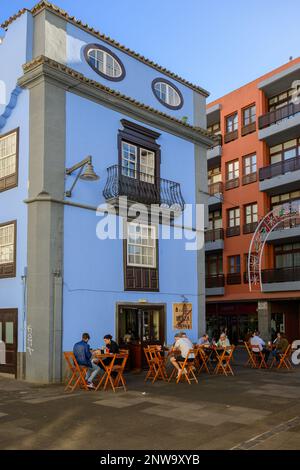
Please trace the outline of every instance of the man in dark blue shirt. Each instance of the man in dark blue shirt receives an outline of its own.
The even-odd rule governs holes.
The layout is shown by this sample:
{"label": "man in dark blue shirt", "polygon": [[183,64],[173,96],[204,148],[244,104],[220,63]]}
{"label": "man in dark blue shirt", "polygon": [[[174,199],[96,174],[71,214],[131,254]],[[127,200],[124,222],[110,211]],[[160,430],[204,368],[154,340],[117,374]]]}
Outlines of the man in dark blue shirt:
{"label": "man in dark blue shirt", "polygon": [[94,389],[95,387],[93,383],[93,380],[100,371],[100,368],[93,362],[91,349],[88,343],[90,337],[88,333],[83,333],[82,337],[82,341],[76,343],[73,348],[73,352],[77,361],[78,365],[88,367],[87,373],[85,379],[89,388]]}

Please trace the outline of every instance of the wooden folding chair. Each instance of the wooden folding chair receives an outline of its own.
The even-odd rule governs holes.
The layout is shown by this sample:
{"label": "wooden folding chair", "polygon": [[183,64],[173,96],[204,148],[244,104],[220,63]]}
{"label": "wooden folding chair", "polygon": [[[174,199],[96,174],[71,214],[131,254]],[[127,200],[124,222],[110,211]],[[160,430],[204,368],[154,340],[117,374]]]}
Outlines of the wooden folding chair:
{"label": "wooden folding chair", "polygon": [[[125,353],[116,354],[114,364],[112,370],[112,374],[116,371],[117,375],[114,380],[114,391],[119,388],[123,388],[125,392],[126,391],[127,391],[125,378],[124,377],[124,372],[128,358],[129,355],[128,352],[127,350]],[[120,364],[116,364],[116,361],[120,362],[118,363]]]}
{"label": "wooden folding chair", "polygon": [[216,374],[223,374],[227,376],[228,374],[234,375],[230,362],[232,361],[233,353],[235,348],[234,344],[223,349],[221,352],[216,349],[216,355],[218,362],[214,372]]}
{"label": "wooden folding chair", "polygon": [[[279,358],[279,362],[277,366],[277,369],[284,368],[284,366],[287,370],[291,370],[292,369],[292,365],[290,359],[291,352],[292,346],[290,343],[283,353],[278,353]],[[277,362],[275,357],[274,356],[270,367],[272,368],[276,363]]]}
{"label": "wooden folding chair", "polygon": [[205,348],[200,346],[200,347],[197,348],[197,355],[195,363],[196,363],[197,372],[200,374],[203,369],[209,374],[210,374],[210,371],[208,366],[210,358],[211,353],[210,351],[208,355]]}
{"label": "wooden folding chair", "polygon": [[251,348],[247,342],[244,342],[244,345],[248,354],[248,359],[246,363],[244,365],[246,368],[249,364],[252,368],[257,368],[257,365],[253,356],[253,352],[252,352]]}
{"label": "wooden folding chair", "polygon": [[71,374],[70,378],[66,384],[65,391],[73,392],[77,387],[82,389],[88,390],[87,384],[85,379],[87,368],[83,366],[79,366],[73,352],[64,352],[64,356]]}
{"label": "wooden folding chair", "polygon": [[107,388],[109,384],[114,392],[115,390],[114,381],[111,375],[113,369],[116,356],[116,354],[112,355],[112,354],[107,356],[112,360],[107,365],[104,361],[105,358],[101,358],[101,356],[98,357],[99,361],[99,363],[101,363],[103,367],[104,373],[98,383],[95,390],[97,392],[103,383],[103,389],[104,390],[108,389]]}
{"label": "wooden folding chair", "polygon": [[268,367],[265,361],[265,358],[263,353],[260,349],[259,345],[254,345],[250,344],[251,350],[255,364],[255,368],[262,369],[260,368],[265,368],[267,369]]}
{"label": "wooden folding chair", "polygon": [[149,379],[153,379],[155,376],[155,363],[153,350],[149,346],[144,348],[143,347],[148,367],[148,370],[146,376],[144,380],[145,382]]}
{"label": "wooden folding chair", "polygon": [[[196,381],[194,382],[198,383],[198,380],[194,372],[195,368],[195,358],[197,354],[197,348],[192,348],[194,349],[190,349],[184,361],[178,361],[180,368],[177,379],[176,380],[176,385],[180,382],[182,378],[186,380],[190,385],[192,381]],[[193,361],[189,361],[189,360],[193,354],[194,356]]]}
{"label": "wooden folding chair", "polygon": [[150,353],[152,357],[154,368],[154,376],[152,382],[153,383],[157,380],[167,380],[168,378],[166,370],[166,365],[164,357],[162,356],[156,346],[150,346],[149,349],[150,349]]}

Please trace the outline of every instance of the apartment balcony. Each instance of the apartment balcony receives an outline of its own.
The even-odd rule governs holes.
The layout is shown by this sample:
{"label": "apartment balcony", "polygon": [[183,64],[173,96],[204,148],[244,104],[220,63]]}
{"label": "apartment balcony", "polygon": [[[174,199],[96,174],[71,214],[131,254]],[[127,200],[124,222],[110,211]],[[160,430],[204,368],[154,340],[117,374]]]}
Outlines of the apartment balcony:
{"label": "apartment balcony", "polygon": [[218,137],[219,143],[213,147],[207,150],[207,157],[208,169],[210,169],[221,165],[222,147],[222,137],[220,136],[215,136]]}
{"label": "apartment balcony", "polygon": [[300,157],[295,157],[287,160],[281,161],[262,168],[259,170],[260,190],[266,192],[271,195],[279,194],[283,192],[289,192],[299,188],[300,174]]}
{"label": "apartment balcony", "polygon": [[292,242],[300,242],[300,221],[299,217],[293,217],[290,219],[288,219],[281,223],[269,234],[267,242],[272,244],[276,244]]}
{"label": "apartment balcony", "polygon": [[225,278],[224,274],[218,274],[214,275],[210,275],[206,276],[206,295],[209,296],[215,296],[224,295],[225,291]]}
{"label": "apartment balcony", "polygon": [[223,198],[224,187],[222,182],[218,182],[216,183],[210,184],[208,187],[208,194],[209,192],[208,202],[209,210],[211,211],[216,210],[222,206]]}
{"label": "apartment balcony", "polygon": [[238,130],[234,130],[234,131],[226,133],[224,136],[224,142],[225,144],[235,140],[238,139]]}
{"label": "apartment balcony", "polygon": [[235,189],[235,188],[239,187],[240,181],[241,180],[237,177],[226,181],[225,184],[225,190]]}
{"label": "apartment balcony", "polygon": [[222,228],[218,228],[220,229],[215,229],[206,231],[205,234],[205,251],[212,251],[223,250],[224,248],[224,229]]}
{"label": "apartment balcony", "polygon": [[250,184],[257,181],[257,172],[255,172],[245,175],[242,176],[242,185],[245,185]]}
{"label": "apartment balcony", "polygon": [[178,212],[184,210],[185,202],[182,196],[180,184],[166,179],[156,177],[143,173],[132,170],[132,176],[127,176],[129,172],[128,168],[122,168],[118,165],[113,165],[107,169],[108,175],[103,194],[107,202],[118,207],[119,201],[119,197],[126,196],[130,202],[135,202],[147,205],[156,204],[165,209]]}
{"label": "apartment balcony", "polygon": [[244,136],[245,136],[252,133],[256,131],[256,122],[253,122],[247,125],[242,127],[241,130],[241,135]]}
{"label": "apartment balcony", "polygon": [[286,268],[268,269],[262,271],[262,288],[263,292],[275,292],[296,291],[300,290],[300,267],[284,267]]}
{"label": "apartment balcony", "polygon": [[300,103],[294,103],[292,102],[283,107],[267,113],[259,117],[259,139],[267,142],[269,146],[274,146],[281,142],[293,139],[299,136],[300,126]]}
{"label": "apartment balcony", "polygon": [[[295,138],[299,134],[300,112],[300,104],[293,103],[274,111],[270,112],[259,118],[259,138],[266,140],[269,145],[275,145],[283,141]],[[270,76],[259,83],[258,87],[264,94],[266,98],[270,98],[283,92],[291,88],[294,81],[299,80],[300,74],[300,63],[294,63],[276,74]]]}

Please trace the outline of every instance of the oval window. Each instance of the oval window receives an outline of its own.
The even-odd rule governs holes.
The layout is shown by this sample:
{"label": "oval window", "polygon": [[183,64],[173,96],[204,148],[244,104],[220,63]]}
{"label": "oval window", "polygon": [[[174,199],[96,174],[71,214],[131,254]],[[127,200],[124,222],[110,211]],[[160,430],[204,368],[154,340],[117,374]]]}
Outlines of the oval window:
{"label": "oval window", "polygon": [[174,109],[180,109],[183,105],[183,98],[181,93],[177,87],[176,87],[170,82],[164,79],[159,78],[152,81],[152,89],[157,99],[164,105],[169,108]]}
{"label": "oval window", "polygon": [[109,80],[115,81],[119,81],[123,79],[125,75],[125,69],[122,63],[118,57],[111,51],[105,47],[95,44],[87,45],[84,51],[85,57],[88,63],[93,69],[97,73],[103,77]]}

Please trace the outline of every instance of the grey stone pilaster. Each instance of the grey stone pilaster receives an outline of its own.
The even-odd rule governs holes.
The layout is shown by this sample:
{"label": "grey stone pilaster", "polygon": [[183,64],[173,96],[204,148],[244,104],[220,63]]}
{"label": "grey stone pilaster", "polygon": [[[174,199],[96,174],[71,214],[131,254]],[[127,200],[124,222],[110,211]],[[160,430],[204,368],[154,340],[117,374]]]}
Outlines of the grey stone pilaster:
{"label": "grey stone pilaster", "polygon": [[34,17],[34,38],[33,57],[37,57],[43,55],[63,64],[67,63],[66,62],[66,21],[62,18],[59,17],[52,12],[46,9],[44,9]]}
{"label": "grey stone pilaster", "polygon": [[262,338],[266,340],[271,340],[271,303],[267,301],[258,301],[258,327]]}

